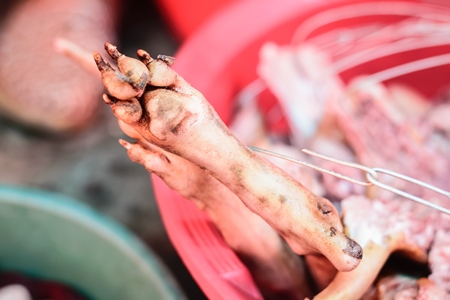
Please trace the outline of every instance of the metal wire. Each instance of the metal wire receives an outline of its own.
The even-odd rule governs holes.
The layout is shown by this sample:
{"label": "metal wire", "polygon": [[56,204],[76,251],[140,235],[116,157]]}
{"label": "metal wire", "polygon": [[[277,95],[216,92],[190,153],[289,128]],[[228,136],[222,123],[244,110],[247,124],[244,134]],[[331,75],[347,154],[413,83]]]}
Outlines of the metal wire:
{"label": "metal wire", "polygon": [[347,181],[364,186],[370,186],[374,185],[408,199],[437,210],[446,214],[450,215],[450,210],[421,198],[396,188],[387,184],[383,183],[378,180],[378,173],[382,173],[420,186],[450,198],[450,192],[446,191],[424,182],[399,173],[381,168],[371,168],[360,164],[348,162],[326,156],[307,149],[302,149],[303,152],[309,155],[316,157],[342,165],[352,168],[355,168],[364,171],[367,179],[367,181],[362,181],[334,171],[306,162],[295,159],[288,156],[271,151],[251,146],[249,148],[253,151],[283,159],[311,168],[321,172],[326,173]]}
{"label": "metal wire", "polygon": [[[448,27],[439,27],[435,24],[448,24],[448,16],[449,8],[434,7],[416,3],[390,2],[384,2],[354,4],[336,8],[317,14],[303,22],[293,35],[292,44],[299,44],[308,41],[323,50],[328,47],[335,47],[331,54],[338,52],[344,52],[352,48],[355,43],[373,42],[372,38],[384,31],[388,32],[395,31],[395,39],[389,40],[389,43],[372,44],[353,53],[351,51],[345,56],[332,63],[329,72],[333,75],[337,75],[354,67],[375,59],[419,49],[431,47],[449,45],[450,41],[447,37]],[[362,186],[375,186],[391,192],[403,197],[450,215],[450,210],[404,191],[398,189],[379,180],[379,174],[385,174],[425,188],[449,198],[450,192],[438,188],[422,181],[388,170],[380,168],[371,168],[355,163],[347,162],[326,156],[306,149],[302,149],[304,153],[351,168],[359,169],[365,173],[366,182],[307,162],[302,161],[271,151],[254,147],[249,147],[254,151],[280,158],[293,162]],[[332,38],[323,33],[315,37],[311,34],[317,30],[332,23],[364,16],[375,16],[373,15],[405,17],[396,24],[384,24],[370,35],[348,36],[349,42],[344,45],[340,39]],[[407,74],[438,66],[450,64],[450,54],[446,53],[434,56],[416,59],[412,62],[403,64],[369,75],[367,79],[354,86],[347,92],[353,92],[357,89],[363,89],[370,85],[381,82]],[[250,88],[244,90],[255,98],[266,86],[260,83],[257,79],[252,85],[259,82],[258,89]],[[415,27],[413,31],[409,23],[414,23]],[[336,35],[336,31],[331,31],[329,35]],[[342,97],[349,96],[345,93]],[[408,29],[404,31],[406,24]]]}

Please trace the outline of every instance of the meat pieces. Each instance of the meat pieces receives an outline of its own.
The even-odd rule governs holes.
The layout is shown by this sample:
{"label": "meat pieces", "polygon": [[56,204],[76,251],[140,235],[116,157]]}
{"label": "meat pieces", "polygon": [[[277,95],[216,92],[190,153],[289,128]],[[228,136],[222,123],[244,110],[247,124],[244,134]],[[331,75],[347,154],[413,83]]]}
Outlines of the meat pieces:
{"label": "meat pieces", "polygon": [[[371,83],[364,77],[354,81],[350,87],[347,95],[335,108],[334,112],[339,121],[339,125],[350,145],[353,149],[360,163],[368,166],[386,168],[434,185],[441,188],[445,188],[450,174],[450,161],[447,156],[434,145],[430,141],[416,119],[405,119],[401,112],[397,110],[395,106],[390,104],[391,96],[388,90],[380,84]],[[385,182],[402,190],[407,190],[412,194],[424,197],[426,192],[423,188],[416,186],[405,186],[403,181],[393,181],[391,177]],[[385,198],[394,196],[390,193],[376,195]]]}
{"label": "meat pieces", "polygon": [[270,42],[265,44],[261,49],[260,54],[260,62],[258,66],[258,73],[265,83],[276,96],[289,123],[291,130],[293,144],[299,147],[305,147],[307,141],[315,135],[321,122],[330,98],[334,96],[341,90],[340,83],[335,77],[331,77],[326,71],[329,63],[326,57],[317,49],[311,45],[303,44],[295,48],[280,46]]}
{"label": "meat pieces", "polygon": [[450,261],[450,244],[449,231],[444,229],[439,229],[436,233],[435,239],[429,255],[429,262],[431,273],[429,279],[443,289],[450,295],[450,266],[448,262]]}
{"label": "meat pieces", "polygon": [[377,295],[377,299],[390,300],[397,300],[395,299],[404,300],[412,300],[417,298],[419,291],[419,285],[416,278],[411,277],[399,275],[392,275],[381,279],[378,283],[376,289]]}
{"label": "meat pieces", "polygon": [[345,229],[348,234],[364,247],[364,256],[359,267],[350,272],[339,272],[328,287],[317,295],[316,299],[347,299],[360,299],[372,284],[391,253],[395,251],[400,251],[420,262],[425,263],[428,259],[427,254],[434,237],[434,220],[438,214],[427,207],[411,202],[405,202],[400,199],[391,199],[385,202],[380,200],[370,200],[362,196],[352,196],[342,201],[342,206]]}

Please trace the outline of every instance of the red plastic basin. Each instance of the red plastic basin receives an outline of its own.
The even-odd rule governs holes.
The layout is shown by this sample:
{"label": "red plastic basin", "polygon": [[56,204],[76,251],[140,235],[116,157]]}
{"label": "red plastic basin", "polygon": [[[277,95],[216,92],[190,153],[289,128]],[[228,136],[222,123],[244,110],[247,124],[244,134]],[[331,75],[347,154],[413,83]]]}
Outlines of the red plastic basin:
{"label": "red plastic basin", "polygon": [[[256,67],[260,48],[267,41],[273,41],[280,44],[290,44],[299,24],[321,12],[351,4],[356,5],[360,3],[384,3],[388,5],[411,3],[422,3],[426,1],[358,1],[290,0],[281,1],[265,0],[235,1],[220,11],[197,31],[189,37],[176,55],[177,60],[174,67],[184,78],[205,95],[226,123],[230,121],[234,98],[237,92],[252,81],[257,78]],[[153,176],[154,189],[165,227],[173,244],[189,270],[208,298],[213,299],[258,299],[262,298],[247,269],[226,244],[210,220],[204,213],[197,210],[193,205],[166,186],[157,176]],[[344,81],[362,73],[375,72],[394,65],[399,59],[404,62],[450,52],[450,46],[441,47],[432,47],[399,55],[381,58],[351,69],[341,74]],[[450,73],[448,65],[437,69],[432,69],[403,76],[402,80],[419,88],[428,96],[445,86],[448,76],[429,77],[435,71]],[[389,17],[381,15],[375,16],[349,19],[344,22],[335,22],[321,28],[310,35],[339,27],[351,26],[359,22],[397,22],[402,16]],[[427,1],[444,5],[449,5],[444,1]]]}
{"label": "red plastic basin", "polygon": [[156,2],[165,19],[175,36],[180,40],[184,40],[197,30],[201,25],[206,20],[217,11],[226,6],[226,5],[235,0],[181,0],[157,0]]}

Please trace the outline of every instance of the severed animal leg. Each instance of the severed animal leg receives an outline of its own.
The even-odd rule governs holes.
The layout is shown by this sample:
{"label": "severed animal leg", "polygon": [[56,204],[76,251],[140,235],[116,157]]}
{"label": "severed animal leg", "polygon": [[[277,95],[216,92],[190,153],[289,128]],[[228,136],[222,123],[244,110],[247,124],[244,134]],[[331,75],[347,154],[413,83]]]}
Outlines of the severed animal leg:
{"label": "severed animal leg", "polygon": [[[135,145],[121,140],[122,145],[127,149],[130,159],[145,166],[147,170],[162,178],[168,186],[177,191],[184,197],[195,203],[198,208],[204,210],[211,218],[228,244],[246,264],[254,279],[266,299],[279,299],[280,297],[288,299],[303,299],[311,294],[309,285],[306,281],[303,261],[287,246],[285,241],[262,219],[257,215],[249,211],[236,195],[206,172],[188,161],[147,142],[131,127],[122,121],[119,121],[119,126],[129,136],[139,141]],[[94,67],[98,75],[98,70],[90,59],[86,62],[86,52],[75,44],[64,40],[58,41],[59,51],[82,65],[87,69]],[[135,105],[137,100],[133,100],[121,102],[118,111],[123,107]]]}
{"label": "severed animal leg", "polygon": [[[253,212],[260,216],[279,233],[284,237],[295,253],[302,254],[324,254],[338,270],[347,271],[354,269],[359,263],[362,257],[362,248],[340,231],[342,226],[337,211],[329,201],[315,195],[286,173],[255,154],[242,143],[234,137],[202,94],[193,88],[182,78],[162,59],[153,59],[145,51],[139,50],[138,55],[150,72],[143,96],[139,96],[139,82],[123,73],[127,66],[120,65],[116,75],[120,85],[125,81],[129,81],[128,91],[134,90],[136,94],[131,99],[119,100],[123,96],[122,91],[118,91],[114,80],[103,82],[110,95],[104,95],[105,102],[110,105],[115,115],[141,135],[145,140],[185,159],[208,171],[214,177],[230,189]],[[111,70],[101,67],[104,62],[100,54],[95,53],[94,58],[103,76],[108,72],[108,76],[112,74]],[[117,56],[113,47],[107,45],[106,49],[113,58]]]}
{"label": "severed animal leg", "polygon": [[[140,56],[151,72],[146,90],[141,98],[124,101],[117,99],[115,81],[104,82],[106,88],[112,96],[105,95],[105,99],[117,117],[129,125],[147,140],[169,152],[176,154],[207,170],[241,199],[250,210],[259,215],[282,235],[294,251],[299,254],[323,253],[335,266],[338,270],[347,271],[354,269],[362,257],[362,248],[340,231],[341,224],[337,211],[329,201],[315,195],[285,172],[255,154],[247,147],[234,137],[202,94],[192,87],[163,61],[159,59],[147,59],[140,50]],[[102,68],[103,58],[96,52],[93,56],[103,75],[111,70]],[[154,88],[162,82],[168,85],[164,88]],[[105,46],[112,57],[117,56],[110,51],[111,46]],[[137,83],[133,81],[129,83],[133,88]],[[119,65],[120,72],[125,67]],[[122,72],[118,77],[125,76]],[[135,121],[141,113],[140,119]]]}

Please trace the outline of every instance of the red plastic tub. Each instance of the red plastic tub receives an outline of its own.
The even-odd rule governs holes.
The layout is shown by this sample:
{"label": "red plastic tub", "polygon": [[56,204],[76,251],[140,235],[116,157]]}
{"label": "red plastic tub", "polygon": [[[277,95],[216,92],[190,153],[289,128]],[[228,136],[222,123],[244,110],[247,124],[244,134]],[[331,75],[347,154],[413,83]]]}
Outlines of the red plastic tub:
{"label": "red plastic tub", "polygon": [[[318,34],[340,28],[351,28],[362,23],[379,22],[390,24],[404,19],[405,15],[401,13],[403,6],[427,3],[450,5],[445,1],[356,1],[294,0],[277,1],[267,0],[247,0],[235,2],[219,12],[186,41],[177,54],[174,68],[209,100],[226,123],[230,121],[235,95],[243,88],[257,78],[256,69],[260,47],[267,41],[273,41],[280,44],[298,43],[312,38]],[[262,298],[248,271],[235,254],[225,243],[213,224],[204,213],[199,211],[189,202],[168,188],[157,176],[152,176],[158,204],[170,239],[192,275],[209,299],[258,299]],[[372,74],[400,64],[415,61],[432,56],[450,53],[450,44],[445,44],[424,48],[410,49],[399,54],[387,54],[381,57],[372,57],[368,62],[361,62],[340,72],[344,82],[359,74]],[[446,64],[418,72],[410,72],[406,75],[396,76],[396,80],[412,84],[428,96],[437,92],[449,81],[450,67]],[[350,5],[356,8],[363,4],[370,9],[361,16],[342,15],[339,9]],[[297,31],[300,24],[311,24],[310,30]],[[424,14],[428,8],[415,5],[413,10]]]}
{"label": "red plastic tub", "polygon": [[224,7],[229,3],[236,0],[181,0],[157,0],[156,2],[166,21],[174,34],[179,40],[183,41],[193,33],[212,15]]}

